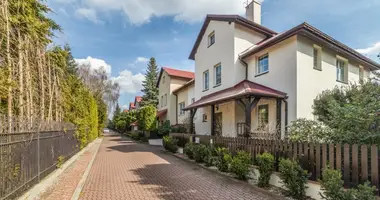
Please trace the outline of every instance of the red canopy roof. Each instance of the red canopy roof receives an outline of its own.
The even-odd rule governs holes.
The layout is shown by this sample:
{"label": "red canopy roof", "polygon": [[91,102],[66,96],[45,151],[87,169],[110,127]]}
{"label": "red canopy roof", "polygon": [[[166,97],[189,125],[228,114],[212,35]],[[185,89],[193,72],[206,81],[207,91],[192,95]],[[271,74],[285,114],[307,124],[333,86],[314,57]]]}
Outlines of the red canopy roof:
{"label": "red canopy roof", "polygon": [[163,110],[157,111],[157,115],[156,116],[158,117],[162,117],[166,115],[167,111],[167,109],[165,109]]}
{"label": "red canopy roof", "polygon": [[246,80],[245,80],[232,87],[213,93],[203,97],[197,101],[185,108],[184,110],[187,110],[195,108],[202,107],[231,100],[233,99],[237,99],[242,97],[251,95],[252,96],[262,97],[281,98],[286,98],[286,93],[273,89],[263,85],[259,84]]}

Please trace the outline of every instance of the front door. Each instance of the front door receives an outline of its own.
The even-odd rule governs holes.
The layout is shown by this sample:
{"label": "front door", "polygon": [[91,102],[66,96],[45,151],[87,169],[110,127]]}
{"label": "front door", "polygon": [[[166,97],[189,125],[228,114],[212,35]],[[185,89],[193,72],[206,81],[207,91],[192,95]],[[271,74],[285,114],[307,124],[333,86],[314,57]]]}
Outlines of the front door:
{"label": "front door", "polygon": [[215,124],[214,128],[215,126],[215,131],[214,135],[221,136],[222,136],[222,113],[215,113],[215,122],[214,126]]}

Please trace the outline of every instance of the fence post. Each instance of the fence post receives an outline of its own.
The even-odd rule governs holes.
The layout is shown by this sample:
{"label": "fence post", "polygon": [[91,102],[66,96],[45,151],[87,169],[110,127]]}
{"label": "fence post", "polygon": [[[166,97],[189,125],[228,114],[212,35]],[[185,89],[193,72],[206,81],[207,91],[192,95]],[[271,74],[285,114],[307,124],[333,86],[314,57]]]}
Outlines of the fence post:
{"label": "fence post", "polygon": [[37,131],[37,166],[38,178],[38,182],[40,182],[40,128],[38,128]]}

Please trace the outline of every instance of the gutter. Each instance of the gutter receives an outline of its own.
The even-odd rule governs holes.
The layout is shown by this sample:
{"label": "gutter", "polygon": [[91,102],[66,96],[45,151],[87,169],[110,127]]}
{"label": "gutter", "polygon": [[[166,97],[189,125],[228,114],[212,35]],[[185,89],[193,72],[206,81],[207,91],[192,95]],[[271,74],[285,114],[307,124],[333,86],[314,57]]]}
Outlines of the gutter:
{"label": "gutter", "polygon": [[248,64],[239,56],[238,58],[239,60],[246,68],[245,76],[245,80],[248,80]]}

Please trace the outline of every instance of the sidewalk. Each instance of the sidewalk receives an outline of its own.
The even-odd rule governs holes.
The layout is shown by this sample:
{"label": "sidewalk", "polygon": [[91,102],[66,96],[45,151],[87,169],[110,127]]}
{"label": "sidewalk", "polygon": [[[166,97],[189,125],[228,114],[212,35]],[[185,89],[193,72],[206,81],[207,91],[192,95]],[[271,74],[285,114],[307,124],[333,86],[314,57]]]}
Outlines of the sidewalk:
{"label": "sidewalk", "polygon": [[97,142],[93,145],[86,151],[75,161],[63,172],[53,186],[50,186],[48,190],[42,194],[41,194],[40,198],[46,200],[70,200],[72,197],[87,168],[91,161],[95,155],[101,143],[96,141]]}

